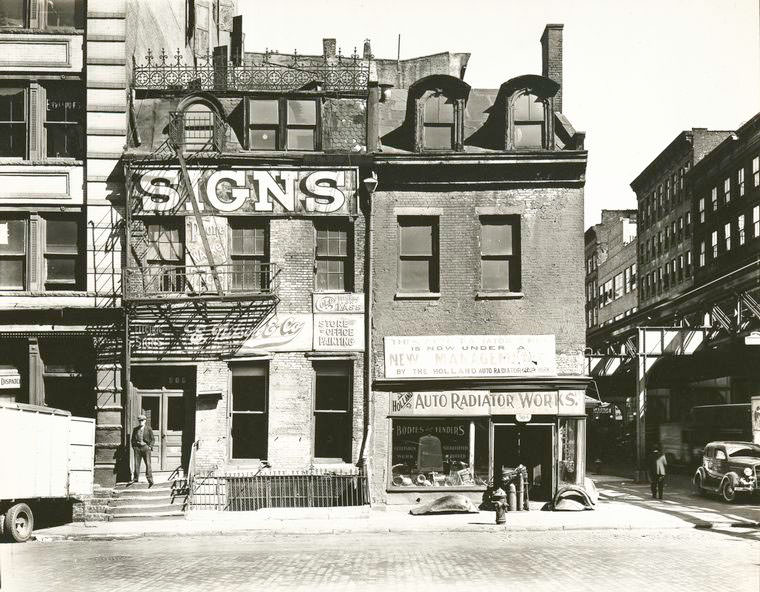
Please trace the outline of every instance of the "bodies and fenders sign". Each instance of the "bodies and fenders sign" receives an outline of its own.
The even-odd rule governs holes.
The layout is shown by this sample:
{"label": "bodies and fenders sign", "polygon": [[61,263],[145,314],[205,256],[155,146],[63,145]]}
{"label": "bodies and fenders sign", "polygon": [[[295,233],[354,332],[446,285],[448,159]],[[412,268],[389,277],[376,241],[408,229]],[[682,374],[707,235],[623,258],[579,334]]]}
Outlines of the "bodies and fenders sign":
{"label": "bodies and fenders sign", "polygon": [[517,415],[551,415],[578,416],[585,415],[585,392],[580,390],[540,391],[504,391],[464,390],[456,391],[391,392],[389,416],[408,417],[426,416],[431,417]]}
{"label": "bodies and fenders sign", "polygon": [[438,335],[434,336],[388,336],[384,338],[385,378],[486,378],[520,376],[556,376],[555,335]]}
{"label": "bodies and fenders sign", "polygon": [[[352,167],[312,168],[241,168],[208,169],[187,169],[200,211],[209,214],[233,215],[238,214],[261,215],[293,215],[314,216],[337,215],[357,216],[357,190],[358,170]],[[193,207],[184,187],[179,169],[161,169],[132,173],[132,197],[137,206],[136,214],[192,215]]]}

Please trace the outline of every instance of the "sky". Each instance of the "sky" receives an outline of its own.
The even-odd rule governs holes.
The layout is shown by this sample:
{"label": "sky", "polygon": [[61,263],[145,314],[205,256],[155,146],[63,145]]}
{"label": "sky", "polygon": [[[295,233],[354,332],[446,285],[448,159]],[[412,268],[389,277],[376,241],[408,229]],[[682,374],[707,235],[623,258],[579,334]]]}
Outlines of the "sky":
{"label": "sky", "polygon": [[636,208],[636,200],[629,183],[683,130],[695,127],[734,130],[760,110],[760,0],[485,0],[276,0],[238,0],[247,51],[277,50],[285,53],[322,54],[322,38],[335,38],[344,55],[362,50],[363,40],[370,39],[375,57],[396,58],[399,33],[401,37],[401,59],[447,51],[472,53],[464,79],[474,88],[495,88],[516,75],[541,72],[541,35],[547,23],[564,23],[563,111],[576,129],[585,131],[589,158],[585,196],[585,227],[599,222],[602,209]]}

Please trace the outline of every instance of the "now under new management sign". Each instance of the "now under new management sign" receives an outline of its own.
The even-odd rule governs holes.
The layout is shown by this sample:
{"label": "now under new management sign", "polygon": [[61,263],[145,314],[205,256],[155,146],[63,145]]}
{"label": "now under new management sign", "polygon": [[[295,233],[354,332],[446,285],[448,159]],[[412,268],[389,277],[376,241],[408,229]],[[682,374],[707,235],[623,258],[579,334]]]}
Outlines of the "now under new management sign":
{"label": "now under new management sign", "polygon": [[533,375],[539,376],[556,375],[555,335],[438,335],[434,336],[388,336],[384,338],[385,378],[486,378]]}

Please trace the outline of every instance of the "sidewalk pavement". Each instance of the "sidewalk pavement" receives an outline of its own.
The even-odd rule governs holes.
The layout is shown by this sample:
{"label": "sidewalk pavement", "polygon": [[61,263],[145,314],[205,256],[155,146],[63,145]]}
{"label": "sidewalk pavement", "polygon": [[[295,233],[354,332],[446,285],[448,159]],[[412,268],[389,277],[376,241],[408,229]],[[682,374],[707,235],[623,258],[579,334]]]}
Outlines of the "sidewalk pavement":
{"label": "sidewalk pavement", "polygon": [[[562,512],[541,511],[544,502],[530,502],[531,511],[509,512],[505,525],[495,525],[495,513],[490,511],[468,514],[445,514],[417,516],[409,514],[410,505],[393,506],[322,508],[273,508],[250,512],[191,511],[182,519],[143,521],[123,521],[74,523],[36,530],[35,537],[38,541],[131,539],[141,537],[200,536],[240,534],[295,535],[306,534],[451,532],[505,532],[627,529],[669,529],[701,527],[710,529],[711,523],[700,524],[669,513],[665,513],[656,507],[647,507],[622,500],[600,499],[594,511]],[[593,475],[593,479],[601,489],[605,483],[621,483],[621,476]]]}

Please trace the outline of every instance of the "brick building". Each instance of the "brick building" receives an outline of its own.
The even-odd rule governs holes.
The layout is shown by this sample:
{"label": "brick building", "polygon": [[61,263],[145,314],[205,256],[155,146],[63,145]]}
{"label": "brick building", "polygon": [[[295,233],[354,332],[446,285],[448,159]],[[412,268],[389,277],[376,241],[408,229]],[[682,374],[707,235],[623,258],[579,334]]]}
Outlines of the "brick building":
{"label": "brick building", "polygon": [[108,180],[121,153],[125,131],[124,82],[118,83],[119,65],[123,81],[124,11],[111,10],[115,2],[99,2],[7,0],[0,3],[0,173],[0,346],[1,400],[58,407],[96,420],[96,479],[112,480],[121,442],[120,412],[122,359],[119,267],[122,249],[118,234],[119,211],[113,205]]}
{"label": "brick building", "polygon": [[[493,90],[472,89],[462,78],[463,72],[428,75],[379,95],[378,127],[381,144],[373,160],[378,186],[372,195],[370,223],[372,395],[369,403],[372,422],[371,467],[373,499],[389,503],[406,503],[445,491],[462,491],[478,500],[489,479],[504,466],[527,465],[535,497],[549,498],[560,482],[578,482],[584,473],[585,388],[588,380],[583,376],[583,190],[586,161],[582,133],[576,132],[562,114],[562,25],[548,25],[543,36],[543,75],[519,75]],[[392,71],[379,84],[397,84]]]}

